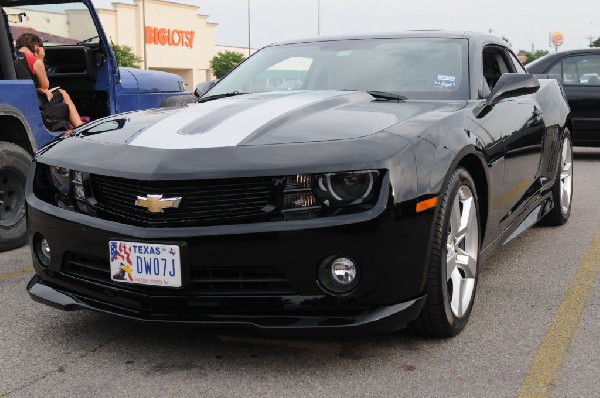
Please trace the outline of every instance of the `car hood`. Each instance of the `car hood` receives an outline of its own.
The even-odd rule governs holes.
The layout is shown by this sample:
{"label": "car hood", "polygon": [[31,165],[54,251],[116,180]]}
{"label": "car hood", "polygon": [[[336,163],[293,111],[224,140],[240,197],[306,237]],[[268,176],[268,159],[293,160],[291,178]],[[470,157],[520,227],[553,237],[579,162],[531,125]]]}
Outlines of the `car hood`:
{"label": "car hood", "polygon": [[369,136],[409,119],[444,106],[443,102],[412,101],[402,102],[377,100],[365,92],[329,91],[301,91],[290,93],[276,92],[235,96],[177,108],[166,108],[118,115],[97,121],[77,132],[74,136],[90,141],[159,149],[181,149],[304,143],[355,139]]}
{"label": "car hood", "polygon": [[160,93],[180,92],[183,91],[183,82],[180,76],[175,74],[162,71],[146,70],[142,70],[134,68],[122,67],[119,68],[121,80],[121,87],[123,94],[137,94]]}

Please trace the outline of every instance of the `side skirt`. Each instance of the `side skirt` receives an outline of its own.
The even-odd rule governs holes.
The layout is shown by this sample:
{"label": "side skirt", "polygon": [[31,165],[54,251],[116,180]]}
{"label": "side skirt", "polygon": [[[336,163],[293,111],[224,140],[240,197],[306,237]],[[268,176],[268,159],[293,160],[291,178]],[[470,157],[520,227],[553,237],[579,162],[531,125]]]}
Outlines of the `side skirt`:
{"label": "side skirt", "polygon": [[505,230],[491,243],[481,251],[482,258],[485,259],[497,248],[506,244],[534,225],[546,215],[555,206],[551,198],[551,192],[548,192],[542,199],[540,203],[530,212],[525,214],[524,216],[520,218],[520,222],[516,222]]}

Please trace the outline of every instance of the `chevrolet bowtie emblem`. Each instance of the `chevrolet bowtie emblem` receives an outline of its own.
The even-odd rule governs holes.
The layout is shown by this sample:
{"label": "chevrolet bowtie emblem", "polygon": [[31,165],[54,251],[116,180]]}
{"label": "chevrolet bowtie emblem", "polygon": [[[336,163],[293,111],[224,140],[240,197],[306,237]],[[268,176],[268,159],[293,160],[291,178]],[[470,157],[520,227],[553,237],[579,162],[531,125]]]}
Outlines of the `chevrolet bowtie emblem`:
{"label": "chevrolet bowtie emblem", "polygon": [[163,209],[168,208],[177,208],[179,205],[182,198],[181,197],[169,198],[162,198],[163,194],[157,195],[148,194],[146,197],[138,196],[134,205],[144,207],[149,211],[153,213],[164,213]]}

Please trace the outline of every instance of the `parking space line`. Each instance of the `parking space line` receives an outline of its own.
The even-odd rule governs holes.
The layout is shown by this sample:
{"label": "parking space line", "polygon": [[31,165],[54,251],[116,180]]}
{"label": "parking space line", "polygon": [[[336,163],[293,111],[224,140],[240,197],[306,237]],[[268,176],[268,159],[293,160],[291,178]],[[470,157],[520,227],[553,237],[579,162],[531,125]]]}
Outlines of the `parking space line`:
{"label": "parking space line", "polygon": [[0,274],[0,282],[9,280],[28,273],[34,272],[34,268],[32,266],[21,269],[8,273],[4,274]]}
{"label": "parking space line", "polygon": [[580,264],[558,309],[551,322],[548,330],[541,343],[530,367],[519,390],[518,397],[546,397],[556,377],[565,354],[579,328],[583,313],[587,306],[591,290],[595,283],[600,269],[600,228],[596,233],[595,238],[588,248]]}

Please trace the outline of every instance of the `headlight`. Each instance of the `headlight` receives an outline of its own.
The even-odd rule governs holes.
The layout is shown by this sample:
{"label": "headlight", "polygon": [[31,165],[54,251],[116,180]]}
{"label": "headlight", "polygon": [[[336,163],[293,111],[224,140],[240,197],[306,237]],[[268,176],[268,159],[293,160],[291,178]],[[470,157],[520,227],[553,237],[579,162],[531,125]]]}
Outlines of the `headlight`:
{"label": "headlight", "polygon": [[318,180],[316,193],[326,206],[338,206],[359,204],[370,199],[374,191],[374,187],[376,179],[379,174],[379,171],[358,171],[354,172],[329,173],[318,176]]}
{"label": "headlight", "polygon": [[51,179],[54,186],[60,194],[68,196],[70,192],[70,169],[55,166],[51,166],[50,169]]}
{"label": "headlight", "polygon": [[283,199],[282,211],[286,220],[305,219],[364,210],[369,206],[373,206],[378,196],[382,173],[377,170],[364,170],[362,171],[352,171],[318,174],[303,174],[286,177]]}
{"label": "headlight", "polygon": [[48,166],[38,163],[36,171],[36,177],[34,181],[34,192],[39,198],[59,207],[73,210],[88,211],[87,200],[89,190],[87,187],[88,174],[62,167],[56,166]]}

